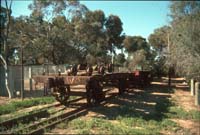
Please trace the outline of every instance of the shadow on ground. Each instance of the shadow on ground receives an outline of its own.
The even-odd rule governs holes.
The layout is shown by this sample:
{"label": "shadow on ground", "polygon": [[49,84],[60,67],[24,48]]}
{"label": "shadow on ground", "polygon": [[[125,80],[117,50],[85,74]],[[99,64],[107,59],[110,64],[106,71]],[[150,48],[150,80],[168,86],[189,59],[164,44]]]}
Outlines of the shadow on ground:
{"label": "shadow on ground", "polygon": [[160,121],[164,118],[166,118],[165,113],[169,112],[169,108],[172,104],[170,100],[172,92],[173,94],[174,92],[174,87],[176,86],[169,87],[165,84],[159,83],[157,84],[153,84],[147,88],[139,89],[130,89],[121,96],[118,96],[108,101],[107,100],[108,104],[104,106],[100,106],[92,108],[91,111],[92,111],[98,114],[106,119],[113,120],[117,119],[119,117],[127,117],[142,118],[146,120],[153,120]]}

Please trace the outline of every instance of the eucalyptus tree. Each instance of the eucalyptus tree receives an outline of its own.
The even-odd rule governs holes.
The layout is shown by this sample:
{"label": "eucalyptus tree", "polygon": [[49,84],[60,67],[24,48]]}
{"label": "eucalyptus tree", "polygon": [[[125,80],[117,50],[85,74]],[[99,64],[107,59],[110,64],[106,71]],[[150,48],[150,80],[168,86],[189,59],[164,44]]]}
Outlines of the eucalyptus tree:
{"label": "eucalyptus tree", "polygon": [[82,43],[82,47],[84,47],[87,52],[87,58],[91,57],[95,57],[96,60],[95,60],[93,64],[96,63],[97,63],[102,60],[105,55],[107,55],[107,46],[106,48],[107,41],[104,39],[106,39],[106,35],[104,27],[105,19],[106,19],[103,11],[99,10],[95,10],[97,11],[90,11],[85,14],[85,17],[80,20],[77,24],[75,28],[75,33],[77,38],[79,38],[81,43]]}
{"label": "eucalyptus tree", "polygon": [[167,25],[163,26],[154,30],[155,31],[151,34],[150,35],[148,38],[149,42],[152,46],[153,48],[154,46],[154,50],[155,48],[157,52],[158,50],[159,55],[163,55],[164,51],[165,51],[170,48],[168,48],[169,46],[169,40],[171,39],[168,39],[172,36],[170,36],[171,32],[171,27],[169,26],[165,26]]}
{"label": "eucalyptus tree", "polygon": [[169,66],[172,66],[171,62],[170,62],[166,59],[169,58],[170,44],[172,43],[170,43],[172,36],[171,32],[172,30],[170,26],[165,26],[167,25],[163,26],[154,30],[154,32],[148,37],[149,43],[153,48],[153,49],[156,53],[156,58],[153,64],[153,68],[156,75],[160,76],[162,75],[166,75],[167,73],[167,68],[168,70]]}
{"label": "eucalyptus tree", "polygon": [[[32,10],[32,16],[37,20],[41,20],[40,22],[44,21],[45,19],[46,27],[46,37],[44,37],[40,40],[45,40],[49,50],[45,50],[49,52],[44,54],[46,58],[51,61],[55,64],[62,64],[66,62],[71,63],[69,62],[73,60],[78,59],[79,62],[82,57],[81,53],[83,54],[80,46],[79,41],[77,43],[77,38],[75,38],[74,28],[75,26],[72,19],[73,18],[77,17],[82,17],[84,13],[88,10],[86,6],[82,5],[79,1],[73,0],[50,0],[52,1],[46,0],[34,0],[32,4],[28,7]],[[72,18],[67,18],[64,16],[69,16],[67,15],[72,13]],[[67,10],[68,14],[66,13]],[[75,54],[77,55],[72,55]]]}
{"label": "eucalyptus tree", "polygon": [[[33,16],[27,17],[29,16],[22,16],[15,18],[11,26],[11,31],[10,38],[9,47],[13,48],[16,52],[17,49],[17,52],[21,52],[21,49],[23,49],[24,56],[23,61],[24,59],[24,64],[42,64],[43,62],[43,60],[48,53],[48,48],[49,42],[46,37],[46,28],[48,27],[46,22],[40,19],[38,21],[37,19],[32,17]],[[12,57],[9,59],[12,60]]]}
{"label": "eucalyptus tree", "polygon": [[[51,32],[49,36],[50,37],[49,42],[51,43],[52,49],[51,54],[51,58],[54,64],[60,64],[69,63],[72,61],[80,58],[80,53],[78,49],[77,47],[76,49],[76,44],[75,46],[73,42],[74,34],[74,29],[68,20],[63,16],[57,16],[57,17],[53,19],[52,24]],[[75,54],[77,55],[74,55]]]}
{"label": "eucalyptus tree", "polygon": [[[9,98],[12,98],[12,94],[8,86],[8,46],[7,46],[9,35],[10,26],[11,16],[12,10],[11,12],[12,2],[14,1],[10,0],[11,1],[6,0],[4,1],[5,3],[5,8],[1,7],[1,12],[2,10],[1,16],[3,16],[2,20],[3,25],[1,27],[1,36],[4,37],[0,39],[3,41],[3,42],[3,51],[1,51],[0,52],[0,62],[4,64],[1,65],[4,65],[4,71],[3,71],[4,73],[2,77],[0,78],[2,79],[1,84],[2,82],[1,87],[3,84],[3,87],[5,86],[6,89],[8,93]],[[2,47],[0,47],[0,50],[2,49]],[[1,89],[5,89],[3,88],[1,88]],[[2,44],[0,45],[2,46]]]}
{"label": "eucalyptus tree", "polygon": [[6,25],[6,8],[1,6],[0,7],[0,19],[1,17],[0,22],[0,28],[1,32],[0,41],[0,54],[2,54],[4,49],[4,43],[3,45],[4,41],[4,32],[6,27],[5,23]]}
{"label": "eucalyptus tree", "polygon": [[[107,57],[108,51],[113,52],[114,50],[114,46],[118,48],[122,48],[121,44],[123,40],[121,33],[123,29],[121,19],[117,16],[111,15],[107,18],[105,17],[104,12],[100,10],[94,11],[89,11],[86,6],[85,6],[76,0],[62,0],[58,1],[50,0],[52,1],[46,0],[34,0],[32,4],[28,7],[32,10],[32,16],[41,21],[41,22],[45,20],[48,21],[51,28],[48,33],[48,42],[54,51],[51,55],[51,60],[55,63],[61,63],[65,62],[60,58],[64,58],[64,54],[73,54],[77,53],[77,57],[72,57],[80,62],[88,61],[84,58],[95,57],[95,63],[103,60]],[[61,16],[66,16],[66,20],[68,20],[67,24],[65,28],[61,28],[61,26],[54,23],[55,19],[58,15]],[[65,26],[61,21],[58,22]],[[64,38],[63,35],[69,36]],[[64,33],[60,32],[59,34],[59,30],[64,32]],[[61,51],[65,51],[65,53],[61,53]],[[63,37],[61,38],[61,33]]]}
{"label": "eucalyptus tree", "polygon": [[172,1],[170,5],[170,14],[172,18],[172,23],[171,21],[172,29],[172,41],[170,51],[171,54],[170,61],[175,65],[177,73],[178,73],[187,77],[195,77],[200,76],[200,71],[199,73],[200,65],[200,38],[199,40],[200,34],[200,2],[198,1]]}
{"label": "eucalyptus tree", "polygon": [[[122,26],[123,24],[121,20],[118,16],[114,15],[110,15],[106,20],[105,24],[107,37],[108,44],[107,48],[109,49],[111,53],[115,53],[115,48],[119,48],[119,49],[123,48],[122,43],[124,39],[124,35],[122,34],[123,28]],[[112,62],[113,64],[113,60],[112,58]]]}
{"label": "eucalyptus tree", "polygon": [[129,52],[128,53],[128,58],[129,64],[128,65],[130,70],[136,69],[139,65],[141,68],[142,69],[150,69],[150,63],[152,63],[153,57],[152,53],[150,49],[150,45],[147,43],[146,39],[140,36],[126,36],[123,42],[124,48],[125,46],[125,51]]}
{"label": "eucalyptus tree", "polygon": [[3,42],[2,41],[3,45],[3,51],[1,52],[4,56],[2,58],[4,57],[6,62],[8,62],[8,48],[7,44],[9,36],[9,32],[11,19],[12,9],[11,11],[12,3],[14,1],[10,0],[11,1],[6,0],[4,1],[5,3],[5,7],[2,7],[1,5],[1,18],[2,16],[1,25],[2,23],[1,28],[1,37],[3,38],[1,38]]}
{"label": "eucalyptus tree", "polygon": [[129,53],[133,53],[138,50],[143,49],[147,52],[149,51],[150,47],[145,38],[144,38],[140,36],[126,36],[123,42],[123,44],[125,48],[125,50]]}

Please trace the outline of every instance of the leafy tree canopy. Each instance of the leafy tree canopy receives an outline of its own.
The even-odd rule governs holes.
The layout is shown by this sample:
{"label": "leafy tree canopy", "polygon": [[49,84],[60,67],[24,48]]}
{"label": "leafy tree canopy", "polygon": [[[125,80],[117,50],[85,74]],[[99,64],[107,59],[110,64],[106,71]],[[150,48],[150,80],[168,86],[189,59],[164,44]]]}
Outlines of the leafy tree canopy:
{"label": "leafy tree canopy", "polygon": [[176,68],[176,72],[189,78],[194,77],[200,76],[199,70],[200,68],[200,38],[199,40],[200,32],[200,2],[198,1],[172,1],[170,7],[170,14],[172,18],[172,23],[171,21],[172,29],[172,33],[171,37],[172,41],[170,49],[170,54],[169,60],[174,66]]}

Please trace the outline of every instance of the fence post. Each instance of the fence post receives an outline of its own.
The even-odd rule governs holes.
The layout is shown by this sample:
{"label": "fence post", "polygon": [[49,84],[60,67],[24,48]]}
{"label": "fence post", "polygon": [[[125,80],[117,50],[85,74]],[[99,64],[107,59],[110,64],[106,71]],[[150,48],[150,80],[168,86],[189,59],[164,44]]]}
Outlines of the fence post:
{"label": "fence post", "polygon": [[200,92],[199,85],[200,83],[198,82],[196,82],[195,85],[195,105],[199,106],[200,104]]}
{"label": "fence post", "polygon": [[32,91],[32,69],[33,68],[29,67],[29,79],[30,91]]}
{"label": "fence post", "polygon": [[190,86],[191,96],[194,96],[195,94],[194,79],[191,79]]}

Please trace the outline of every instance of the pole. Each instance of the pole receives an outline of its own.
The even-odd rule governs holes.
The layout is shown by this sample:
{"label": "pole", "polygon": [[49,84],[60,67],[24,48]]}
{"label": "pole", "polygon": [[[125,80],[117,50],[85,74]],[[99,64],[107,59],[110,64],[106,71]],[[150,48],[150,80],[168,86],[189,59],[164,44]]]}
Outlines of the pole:
{"label": "pole", "polygon": [[24,73],[23,60],[23,48],[21,44],[21,98],[23,101],[24,97]]}
{"label": "pole", "polygon": [[30,91],[32,91],[32,69],[33,68],[29,67],[29,79]]}
{"label": "pole", "polygon": [[198,82],[196,82],[195,85],[195,105],[198,106],[200,105],[200,89],[199,85],[200,83]]}
{"label": "pole", "polygon": [[194,81],[194,79],[191,79],[191,83],[190,81],[191,85],[190,83],[191,96],[194,96],[195,94]]}
{"label": "pole", "polygon": [[[168,76],[168,87],[172,86],[171,85],[171,64],[169,63]],[[169,31],[167,37],[168,43],[168,47],[169,59],[170,57],[170,50],[169,37]]]}

